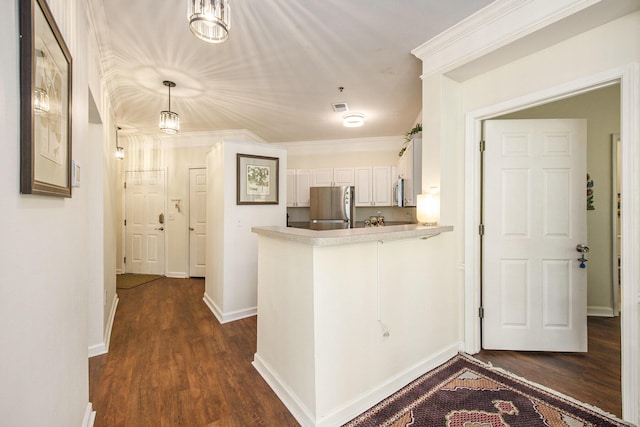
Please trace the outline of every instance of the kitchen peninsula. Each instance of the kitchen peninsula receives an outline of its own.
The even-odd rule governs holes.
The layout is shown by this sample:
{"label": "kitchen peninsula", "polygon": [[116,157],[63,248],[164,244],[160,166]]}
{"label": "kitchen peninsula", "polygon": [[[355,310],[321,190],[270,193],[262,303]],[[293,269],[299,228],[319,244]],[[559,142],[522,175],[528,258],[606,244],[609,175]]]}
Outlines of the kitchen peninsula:
{"label": "kitchen peninsula", "polygon": [[424,226],[412,224],[377,227],[320,231],[273,226],[252,228],[258,236],[258,326],[257,349],[253,364],[302,426],[330,426],[341,425],[411,381],[456,354],[460,337],[454,319],[459,311],[455,289],[447,289],[440,277],[449,264],[442,256],[442,248],[453,235],[451,226]]}

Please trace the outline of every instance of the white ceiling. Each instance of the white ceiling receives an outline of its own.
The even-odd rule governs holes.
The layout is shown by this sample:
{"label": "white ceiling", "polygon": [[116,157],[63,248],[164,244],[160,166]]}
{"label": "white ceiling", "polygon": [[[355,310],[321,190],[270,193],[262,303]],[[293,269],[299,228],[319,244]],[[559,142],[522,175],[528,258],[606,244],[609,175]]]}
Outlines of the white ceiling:
{"label": "white ceiling", "polygon": [[[171,109],[181,116],[181,132],[236,129],[248,129],[269,142],[302,141],[400,135],[412,128],[421,108],[421,62],[409,51],[488,4],[491,0],[230,0],[231,26],[229,39],[224,44],[209,44],[195,38],[189,31],[186,18],[187,0],[90,0],[92,19],[98,34],[103,69],[115,111],[117,125],[130,134],[158,134],[158,115],[161,110],[167,109],[168,91],[161,81],[172,80],[178,85],[171,90]],[[364,113],[367,120],[362,128],[344,128],[340,113],[335,113],[330,106],[336,102],[346,102],[352,111]]]}

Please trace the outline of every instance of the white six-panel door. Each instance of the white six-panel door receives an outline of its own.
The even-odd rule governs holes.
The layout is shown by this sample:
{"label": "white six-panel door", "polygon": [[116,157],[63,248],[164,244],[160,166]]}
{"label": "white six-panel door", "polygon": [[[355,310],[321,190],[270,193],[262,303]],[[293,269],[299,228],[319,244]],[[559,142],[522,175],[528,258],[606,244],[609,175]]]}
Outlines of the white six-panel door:
{"label": "white six-panel door", "polygon": [[165,264],[164,223],[163,219],[165,207],[165,184],[164,171],[131,171],[126,173],[126,184],[125,195],[126,210],[125,255],[126,259],[125,268],[127,273],[154,274],[165,274]]}
{"label": "white six-panel door", "polygon": [[586,120],[492,120],[485,123],[484,183],[484,216],[482,302],[485,311],[482,326],[482,348],[539,351],[587,351],[586,305],[587,301],[586,269],[580,268],[578,244],[587,244],[586,218]]}
{"label": "white six-panel door", "polygon": [[190,262],[189,273],[190,277],[204,277],[206,265],[206,200],[207,188],[206,184],[207,176],[207,170],[203,168],[201,169],[190,169],[190,178],[189,191],[190,195],[189,202],[189,234]]}

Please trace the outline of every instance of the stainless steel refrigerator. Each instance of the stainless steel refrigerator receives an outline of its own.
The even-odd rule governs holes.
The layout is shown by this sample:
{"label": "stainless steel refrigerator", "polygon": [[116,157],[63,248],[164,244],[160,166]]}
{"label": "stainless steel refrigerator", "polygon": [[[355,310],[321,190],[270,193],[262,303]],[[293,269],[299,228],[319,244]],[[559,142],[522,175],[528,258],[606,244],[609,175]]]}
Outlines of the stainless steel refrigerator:
{"label": "stainless steel refrigerator", "polygon": [[315,230],[346,229],[355,227],[355,207],[354,186],[335,186],[331,187],[310,187],[310,228]]}

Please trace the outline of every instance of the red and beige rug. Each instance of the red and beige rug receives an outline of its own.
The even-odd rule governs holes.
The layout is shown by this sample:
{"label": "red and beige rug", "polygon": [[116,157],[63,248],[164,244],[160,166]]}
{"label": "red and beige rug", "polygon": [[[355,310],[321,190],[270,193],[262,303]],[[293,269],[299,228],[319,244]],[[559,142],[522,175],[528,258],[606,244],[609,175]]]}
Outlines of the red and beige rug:
{"label": "red and beige rug", "polygon": [[534,427],[539,426],[554,427],[631,426],[600,411],[538,387],[468,356],[461,354],[421,377],[348,423],[343,427],[370,427],[377,426],[402,427],[435,426],[458,427]]}

